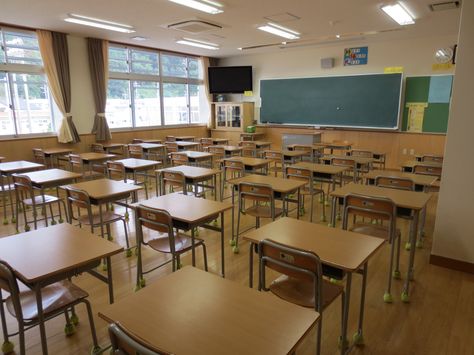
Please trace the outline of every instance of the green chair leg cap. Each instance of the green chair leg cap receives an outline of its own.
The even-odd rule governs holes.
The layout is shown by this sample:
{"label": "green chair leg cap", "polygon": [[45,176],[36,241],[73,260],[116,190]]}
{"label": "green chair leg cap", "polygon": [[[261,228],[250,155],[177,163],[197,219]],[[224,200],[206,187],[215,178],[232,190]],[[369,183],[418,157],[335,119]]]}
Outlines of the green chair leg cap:
{"label": "green chair leg cap", "polygon": [[52,220],[51,223],[51,225],[56,225],[57,224],[56,220]]}
{"label": "green chair leg cap", "polygon": [[342,285],[342,280],[340,280],[333,278],[331,278],[329,279],[330,283],[337,285]]}
{"label": "green chair leg cap", "polygon": [[141,286],[139,285],[135,285],[134,290],[134,292],[136,292],[140,290],[141,288]]}
{"label": "green chair leg cap", "polygon": [[236,241],[233,239],[232,238],[229,242],[230,246],[235,246],[236,245]]}
{"label": "green chair leg cap", "polygon": [[135,246],[134,251],[135,256],[138,256],[138,247],[136,247]]}
{"label": "green chair leg cap", "polygon": [[330,206],[329,201],[326,200],[324,203],[325,206],[329,206],[329,204]]}
{"label": "green chair leg cap", "polygon": [[239,254],[239,250],[240,251],[238,246],[234,246],[232,249],[233,253],[235,254]]}
{"label": "green chair leg cap", "polygon": [[396,279],[401,279],[401,275],[400,271],[393,271],[393,278]]}
{"label": "green chair leg cap", "polygon": [[328,226],[329,227],[333,227],[332,223],[328,223],[327,227]]}
{"label": "green chair leg cap", "polygon": [[64,332],[66,336],[70,336],[74,334],[76,329],[73,323],[67,323],[64,328]]}
{"label": "green chair leg cap", "polygon": [[199,236],[200,234],[199,228],[195,228],[195,236]]}
{"label": "green chair leg cap", "polygon": [[[11,223],[16,223],[17,220],[14,216],[11,220]],[[8,224],[8,223],[7,222],[7,224]]]}
{"label": "green chair leg cap", "polygon": [[325,216],[321,216],[320,218],[320,222],[327,222],[327,220]]}
{"label": "green chair leg cap", "polygon": [[411,247],[411,243],[407,242],[405,245],[405,250],[410,251]]}
{"label": "green chair leg cap", "polygon": [[8,354],[13,352],[14,348],[14,343],[9,341],[5,341],[2,345],[1,349],[3,353],[4,354]]}
{"label": "green chair leg cap", "polygon": [[406,291],[403,291],[401,295],[401,301],[405,303],[409,303],[410,302],[409,295]]}
{"label": "green chair leg cap", "polygon": [[24,227],[25,232],[31,231],[29,230],[31,229],[29,225],[25,225],[25,229]]}
{"label": "green chair leg cap", "polygon": [[103,271],[107,271],[108,267],[106,263],[105,263],[103,264],[102,265],[102,269]]}
{"label": "green chair leg cap", "polygon": [[[338,347],[340,350],[343,345],[342,337],[340,336],[338,339]],[[344,342],[344,348],[346,348],[347,349],[349,342],[347,338],[346,338]]]}
{"label": "green chair leg cap", "polygon": [[416,242],[416,247],[419,249],[423,248],[423,241],[420,240]]}
{"label": "green chair leg cap", "polygon": [[64,219],[61,218],[57,221],[61,224],[64,223]]}
{"label": "green chair leg cap", "polygon": [[391,293],[386,292],[383,297],[384,302],[387,303],[393,303],[393,297]]}
{"label": "green chair leg cap", "polygon": [[337,213],[336,218],[336,220],[339,220],[337,221],[341,220],[341,214],[339,213]]}
{"label": "green chair leg cap", "polygon": [[108,241],[113,241],[114,240],[113,236],[110,236],[110,234],[107,238]]}
{"label": "green chair leg cap", "polygon": [[363,334],[359,333],[361,332],[355,332],[353,336],[353,341],[354,345],[359,346],[364,345],[364,339]]}
{"label": "green chair leg cap", "polygon": [[79,316],[78,318],[77,314],[72,314],[70,318],[70,319],[72,323],[72,324],[77,325],[79,324]]}
{"label": "green chair leg cap", "polygon": [[93,355],[98,355],[103,353],[103,349],[99,346],[93,346],[90,351],[90,354]]}
{"label": "green chair leg cap", "polygon": [[111,211],[114,211],[115,209],[114,205],[111,205],[110,208]]}
{"label": "green chair leg cap", "polygon": [[146,286],[146,280],[145,278],[141,278],[140,283],[140,287],[142,288]]}
{"label": "green chair leg cap", "polygon": [[215,220],[212,222],[213,226],[218,226],[218,222],[219,221]]}
{"label": "green chair leg cap", "polygon": [[132,249],[127,249],[125,252],[125,254],[127,258],[132,256],[133,254]]}

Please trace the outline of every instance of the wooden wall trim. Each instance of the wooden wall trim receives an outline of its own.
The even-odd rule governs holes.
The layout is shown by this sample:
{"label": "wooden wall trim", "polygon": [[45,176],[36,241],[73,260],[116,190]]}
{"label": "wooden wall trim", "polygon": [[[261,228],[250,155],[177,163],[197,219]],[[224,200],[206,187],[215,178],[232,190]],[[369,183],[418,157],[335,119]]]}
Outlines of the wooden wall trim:
{"label": "wooden wall trim", "polygon": [[459,260],[449,258],[441,256],[431,254],[429,259],[430,264],[450,269],[464,272],[474,274],[474,263],[471,263]]}

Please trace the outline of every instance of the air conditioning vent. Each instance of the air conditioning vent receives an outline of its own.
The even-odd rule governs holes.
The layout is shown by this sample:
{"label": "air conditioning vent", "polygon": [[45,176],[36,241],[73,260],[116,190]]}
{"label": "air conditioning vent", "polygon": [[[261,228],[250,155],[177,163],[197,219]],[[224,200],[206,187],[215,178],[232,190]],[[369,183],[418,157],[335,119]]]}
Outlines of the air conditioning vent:
{"label": "air conditioning vent", "polygon": [[431,4],[429,6],[430,10],[434,12],[436,11],[440,11],[447,10],[456,9],[460,7],[460,1],[446,1],[448,2],[443,2]]}
{"label": "air conditioning vent", "polygon": [[198,34],[214,30],[218,30],[222,29],[222,26],[205,21],[201,20],[188,20],[170,24],[166,25],[166,28],[180,31],[185,32],[191,34]]}

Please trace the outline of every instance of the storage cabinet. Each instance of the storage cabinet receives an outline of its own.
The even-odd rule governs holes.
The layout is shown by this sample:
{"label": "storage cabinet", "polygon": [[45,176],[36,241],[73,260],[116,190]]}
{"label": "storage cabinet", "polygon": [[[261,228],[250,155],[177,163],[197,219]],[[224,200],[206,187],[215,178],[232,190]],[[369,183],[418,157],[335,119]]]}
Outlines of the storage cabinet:
{"label": "storage cabinet", "polygon": [[246,127],[253,124],[254,116],[254,103],[250,102],[213,102],[214,110],[213,109],[214,117],[214,123],[215,129],[229,130],[244,131]]}

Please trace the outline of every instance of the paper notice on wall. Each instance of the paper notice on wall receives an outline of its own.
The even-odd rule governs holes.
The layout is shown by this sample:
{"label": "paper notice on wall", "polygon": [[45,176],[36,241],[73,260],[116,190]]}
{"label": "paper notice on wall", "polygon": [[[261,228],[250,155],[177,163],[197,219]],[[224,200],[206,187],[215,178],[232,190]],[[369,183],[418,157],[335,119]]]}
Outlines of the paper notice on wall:
{"label": "paper notice on wall", "polygon": [[425,110],[428,105],[429,104],[421,102],[423,103],[407,103],[408,113],[407,131],[414,132],[422,132],[423,127],[423,123]]}

